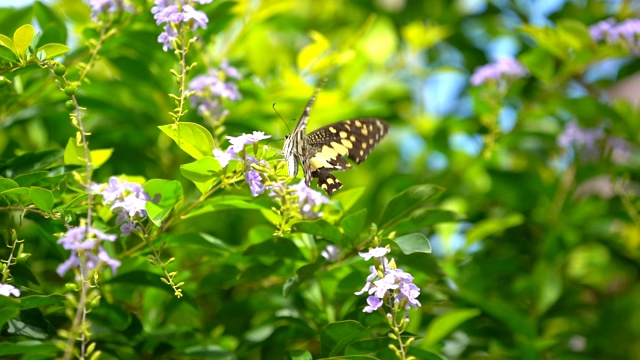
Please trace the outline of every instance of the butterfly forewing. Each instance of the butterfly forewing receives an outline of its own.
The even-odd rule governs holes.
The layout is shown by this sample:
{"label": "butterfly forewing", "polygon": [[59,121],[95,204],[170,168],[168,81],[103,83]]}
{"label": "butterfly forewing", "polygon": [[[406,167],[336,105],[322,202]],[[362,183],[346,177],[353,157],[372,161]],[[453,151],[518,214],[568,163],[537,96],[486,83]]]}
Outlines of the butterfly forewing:
{"label": "butterfly forewing", "polygon": [[357,163],[363,162],[371,151],[388,132],[388,125],[384,120],[370,118],[346,120],[323,127],[308,134],[305,133],[310,111],[319,90],[318,87],[307,104],[293,133],[286,140],[284,146],[284,155],[288,163],[289,176],[297,175],[297,159],[301,163],[305,177],[305,183],[309,186],[313,177],[318,178],[318,186],[326,191],[328,195],[341,188],[343,184],[330,172],[335,171],[344,171],[352,166],[344,157],[348,157]]}

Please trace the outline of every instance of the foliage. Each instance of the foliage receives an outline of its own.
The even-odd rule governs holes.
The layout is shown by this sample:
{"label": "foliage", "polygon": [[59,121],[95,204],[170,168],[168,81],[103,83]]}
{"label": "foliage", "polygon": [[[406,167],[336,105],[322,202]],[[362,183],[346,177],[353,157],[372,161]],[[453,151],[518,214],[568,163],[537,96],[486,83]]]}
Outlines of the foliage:
{"label": "foliage", "polygon": [[[175,1],[184,16],[170,17],[160,10],[170,2],[61,0],[52,4],[39,2],[20,8],[0,8],[0,228],[6,246],[0,252],[0,356],[29,359],[54,358],[220,358],[224,359],[397,358],[632,359],[640,356],[640,286],[637,280],[640,267],[639,167],[640,113],[630,100],[614,96],[639,67],[640,31],[633,2],[549,2],[545,8],[522,2],[377,1]],[[280,141],[295,124],[279,120],[274,108],[287,119],[300,115],[316,84],[327,78],[308,122],[310,130],[348,118],[382,118],[390,124],[389,134],[362,164],[337,175],[345,186],[328,198],[288,175]],[[416,284],[419,296],[406,298],[399,288]],[[396,283],[372,283],[392,275]],[[369,255],[390,248],[388,257]]]}

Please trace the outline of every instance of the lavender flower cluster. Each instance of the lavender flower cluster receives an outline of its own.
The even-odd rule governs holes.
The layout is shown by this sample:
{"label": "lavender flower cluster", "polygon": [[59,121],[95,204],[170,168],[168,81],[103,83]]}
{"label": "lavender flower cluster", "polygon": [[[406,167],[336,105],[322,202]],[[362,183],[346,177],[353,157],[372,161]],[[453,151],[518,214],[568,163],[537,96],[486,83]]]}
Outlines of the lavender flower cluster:
{"label": "lavender flower cluster", "polygon": [[115,273],[121,262],[110,257],[101,244],[104,241],[115,241],[117,235],[107,234],[90,226],[81,226],[69,229],[65,235],[58,240],[64,249],[71,250],[70,258],[58,266],[57,273],[62,277],[68,270],[80,267],[85,278],[90,270],[95,269],[101,261],[111,267],[112,272]]}
{"label": "lavender flower cluster", "polygon": [[155,5],[151,10],[157,25],[164,25],[164,31],[158,36],[158,42],[163,44],[163,49],[165,52],[169,49],[173,49],[178,36],[178,26],[182,23],[190,25],[192,32],[198,28],[206,29],[209,19],[205,13],[194,8],[190,3],[207,4],[213,0],[154,0]]}
{"label": "lavender flower cluster", "polygon": [[513,58],[500,58],[494,63],[487,64],[480,67],[476,68],[470,79],[472,85],[477,86],[490,81],[493,81],[508,77],[509,78],[515,79],[524,77],[528,75],[527,69],[517,60]]}
{"label": "lavender flower cluster", "polygon": [[133,7],[126,3],[125,0],[89,0],[89,4],[91,9],[91,16],[93,20],[97,19],[100,15],[113,14],[124,11],[133,12]]}
{"label": "lavender flower cluster", "polygon": [[607,137],[602,128],[582,128],[574,121],[567,124],[561,134],[557,137],[556,141],[559,146],[566,149],[573,147],[581,149],[582,153],[583,159],[588,160],[597,159],[600,155],[600,149],[597,143],[604,143],[614,163],[623,163],[627,161],[630,156],[630,147],[628,142],[616,137]]}
{"label": "lavender flower cluster", "polygon": [[242,100],[242,96],[236,84],[226,80],[230,79],[241,80],[242,76],[239,71],[225,60],[220,65],[219,69],[213,68],[205,75],[200,75],[193,78],[188,85],[189,91],[196,92],[190,99],[192,106],[197,107],[199,116],[209,116],[220,117],[227,114],[221,110],[221,99],[226,99],[232,101]]}
{"label": "lavender flower cluster", "polygon": [[616,20],[612,18],[598,22],[590,27],[589,30],[591,38],[596,42],[605,40],[608,43],[616,43],[622,41],[624,41],[634,46],[640,45],[640,19],[628,19],[621,22],[616,22]]}
{"label": "lavender flower cluster", "polygon": [[374,265],[370,266],[370,274],[364,287],[354,295],[359,295],[368,292],[367,305],[362,311],[369,313],[377,310],[383,306],[385,302],[394,309],[404,308],[405,310],[420,307],[421,303],[416,299],[420,294],[420,290],[413,282],[414,279],[412,275],[396,267],[393,258],[390,262],[385,255],[391,251],[385,247],[379,247],[371,249],[367,252],[360,252],[359,254],[366,261],[374,257],[378,266]]}
{"label": "lavender flower cluster", "polygon": [[147,217],[146,202],[151,201],[150,197],[144,190],[140,184],[126,181],[120,181],[116,176],[111,176],[106,184],[92,184],[90,190],[103,196],[103,204],[110,206],[110,209],[118,214],[116,224],[120,226],[121,231],[124,236],[130,235],[132,231],[141,229],[137,222],[142,219]]}

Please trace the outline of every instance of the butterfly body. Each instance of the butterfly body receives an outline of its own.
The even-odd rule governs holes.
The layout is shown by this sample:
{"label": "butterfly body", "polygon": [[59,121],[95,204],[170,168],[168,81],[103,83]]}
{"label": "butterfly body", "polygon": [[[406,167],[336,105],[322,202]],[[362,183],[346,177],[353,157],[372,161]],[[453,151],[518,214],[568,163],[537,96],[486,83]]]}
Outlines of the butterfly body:
{"label": "butterfly body", "polygon": [[388,131],[388,124],[383,120],[372,118],[365,118],[353,119],[331,124],[306,134],[306,128],[311,110],[319,89],[316,90],[306,106],[295,129],[291,135],[286,137],[283,153],[288,165],[289,176],[296,176],[298,172],[298,161],[302,166],[306,183],[309,187],[314,177],[318,179],[318,186],[330,195],[342,187],[342,183],[330,172],[334,171],[342,171],[351,168],[351,164],[344,157],[348,157],[359,164],[365,160],[371,151]]}

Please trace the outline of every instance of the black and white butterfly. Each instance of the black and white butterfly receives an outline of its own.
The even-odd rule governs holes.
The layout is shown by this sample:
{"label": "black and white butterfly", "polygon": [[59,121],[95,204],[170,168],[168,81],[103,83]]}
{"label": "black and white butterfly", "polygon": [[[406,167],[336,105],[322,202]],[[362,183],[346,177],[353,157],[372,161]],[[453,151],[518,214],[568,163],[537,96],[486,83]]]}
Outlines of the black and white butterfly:
{"label": "black and white butterfly", "polygon": [[302,164],[306,186],[310,186],[313,177],[318,179],[318,186],[329,195],[342,187],[342,183],[330,172],[334,171],[342,171],[351,168],[351,164],[345,160],[345,155],[358,164],[364,161],[371,151],[388,132],[388,124],[383,120],[372,118],[363,118],[353,119],[331,124],[306,134],[306,129],[311,109],[321,87],[317,87],[308,102],[293,133],[287,136],[284,144],[283,153],[284,157],[287,162],[289,176],[295,177],[298,172],[298,161]]}

